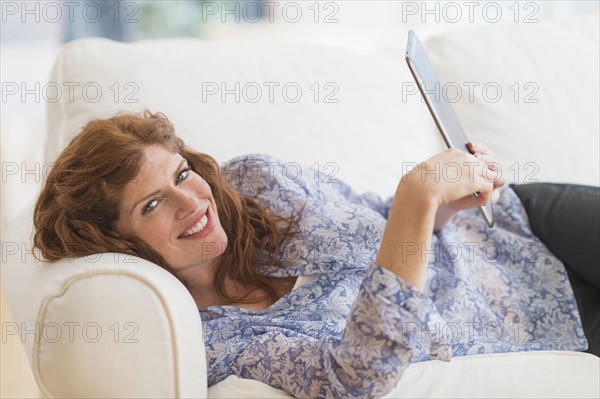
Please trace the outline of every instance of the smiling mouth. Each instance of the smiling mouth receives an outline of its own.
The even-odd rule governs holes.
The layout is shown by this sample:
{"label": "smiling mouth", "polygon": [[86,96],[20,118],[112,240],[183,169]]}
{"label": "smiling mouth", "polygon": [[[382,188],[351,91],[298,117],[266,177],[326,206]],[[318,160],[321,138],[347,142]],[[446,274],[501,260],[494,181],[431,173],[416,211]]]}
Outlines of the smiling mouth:
{"label": "smiling mouth", "polygon": [[208,225],[208,210],[198,221],[198,222],[179,236],[178,239],[186,238],[199,233],[203,231]]}

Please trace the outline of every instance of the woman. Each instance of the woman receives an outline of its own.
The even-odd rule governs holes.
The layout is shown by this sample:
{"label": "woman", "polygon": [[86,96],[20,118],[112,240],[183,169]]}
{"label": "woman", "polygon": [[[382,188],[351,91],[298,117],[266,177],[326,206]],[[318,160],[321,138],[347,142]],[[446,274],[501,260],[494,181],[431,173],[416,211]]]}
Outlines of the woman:
{"label": "woman", "polygon": [[[112,118],[90,122],[59,157],[49,175],[35,209],[35,245],[47,260],[111,251],[137,255],[165,267],[185,284],[198,306],[205,331],[210,386],[233,374],[262,381],[300,397],[353,397],[380,396],[393,389],[410,363],[430,359],[448,360],[453,355],[546,349],[581,350],[587,347],[575,300],[564,266],[531,232],[523,206],[492,167],[493,155],[483,144],[471,145],[472,155],[451,149],[429,158],[400,180],[394,197],[384,201],[373,195],[358,195],[342,182],[331,182],[310,170],[289,169],[283,161],[260,155],[238,157],[220,167],[212,158],[184,146],[165,115],[145,112],[141,115],[122,113]],[[479,205],[495,199],[496,228],[487,229],[475,208],[472,192],[479,192]],[[452,179],[442,178],[434,172],[451,163],[459,168]],[[593,266],[583,265],[580,269],[591,274],[595,278]],[[589,198],[598,199],[597,189]]]}

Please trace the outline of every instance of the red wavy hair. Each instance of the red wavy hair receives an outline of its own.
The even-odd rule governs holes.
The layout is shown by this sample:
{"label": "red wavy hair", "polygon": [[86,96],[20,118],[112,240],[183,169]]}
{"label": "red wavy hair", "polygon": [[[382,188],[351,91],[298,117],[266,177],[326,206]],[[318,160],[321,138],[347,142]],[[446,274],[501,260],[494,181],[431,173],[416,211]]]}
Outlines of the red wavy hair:
{"label": "red wavy hair", "polygon": [[[228,303],[250,303],[265,299],[275,302],[279,296],[274,279],[257,272],[254,267],[256,261],[276,268],[282,243],[296,233],[300,214],[283,217],[271,214],[253,199],[241,195],[223,180],[219,164],[211,156],[191,150],[176,136],[173,125],[164,114],[146,111],[140,114],[122,112],[108,119],[98,119],[90,121],[60,155],[50,172],[35,206],[34,217],[34,246],[46,260],[52,261],[72,257],[79,257],[104,252],[118,252],[137,256],[158,264],[168,270],[169,266],[161,256],[142,241],[122,238],[113,228],[117,218],[123,187],[138,174],[143,160],[144,147],[157,143],[186,159],[192,169],[208,182],[219,209],[219,218],[230,242],[221,258],[221,264],[215,277],[215,286],[220,298]],[[250,294],[239,297],[230,295],[225,288],[226,276],[265,293],[260,299],[249,300]]]}

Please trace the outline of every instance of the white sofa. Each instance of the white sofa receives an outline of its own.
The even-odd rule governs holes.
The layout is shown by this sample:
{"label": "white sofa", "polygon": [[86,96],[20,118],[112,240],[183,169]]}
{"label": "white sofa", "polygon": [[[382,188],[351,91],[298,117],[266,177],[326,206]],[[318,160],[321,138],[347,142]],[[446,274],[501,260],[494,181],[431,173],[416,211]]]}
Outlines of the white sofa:
{"label": "white sofa", "polygon": [[[371,191],[391,196],[403,171],[444,147],[406,67],[402,53],[371,57],[332,47],[175,39],[122,44],[101,39],[84,39],[63,46],[49,80],[64,91],[47,105],[49,113],[45,163],[50,163],[86,120],[124,110],[149,109],[166,113],[188,144],[223,161],[240,153],[263,152],[294,162],[324,169],[334,177],[346,180],[359,191]],[[37,262],[30,253],[31,214],[23,216],[3,239],[2,283],[16,323],[11,334],[20,334],[41,392],[51,397],[286,397],[285,393],[254,381],[232,377],[208,389],[201,324],[192,298],[176,279],[154,264],[135,258],[111,253],[48,264]],[[474,28],[431,36],[425,44],[442,80],[465,91],[455,107],[470,137],[493,147],[509,182],[551,181],[599,185],[599,59],[598,14],[583,18],[524,26]],[[600,397],[600,358],[580,352],[531,352],[454,358],[450,363],[428,362],[411,365],[390,397]],[[502,88],[499,97],[487,89]],[[474,88],[472,99],[466,94],[469,86]]]}

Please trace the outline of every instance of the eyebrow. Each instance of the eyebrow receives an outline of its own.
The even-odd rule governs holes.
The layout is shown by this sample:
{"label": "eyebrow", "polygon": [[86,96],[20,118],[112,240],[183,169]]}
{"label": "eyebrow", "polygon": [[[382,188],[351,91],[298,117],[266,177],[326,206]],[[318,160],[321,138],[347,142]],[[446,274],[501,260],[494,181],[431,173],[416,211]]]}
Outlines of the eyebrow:
{"label": "eyebrow", "polygon": [[[143,197],[135,203],[134,204],[131,209],[129,215],[131,215],[136,207],[141,203],[150,198],[160,193],[160,189],[155,191]],[[183,159],[178,166],[173,175],[174,178],[177,178],[178,174],[182,168],[185,163],[186,165],[187,161],[188,160],[184,159]]]}

